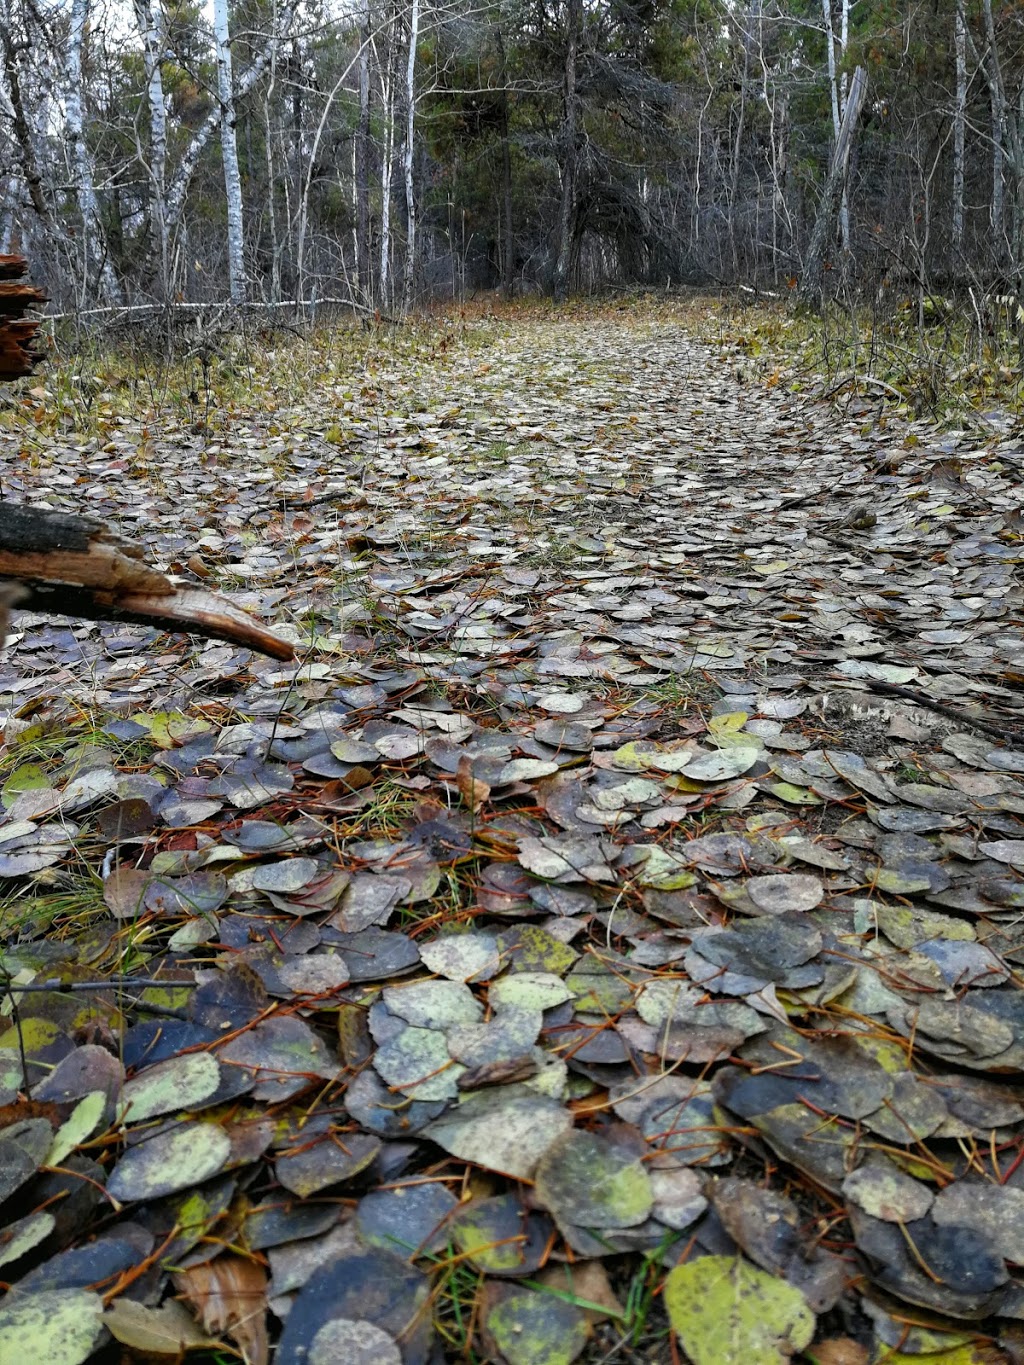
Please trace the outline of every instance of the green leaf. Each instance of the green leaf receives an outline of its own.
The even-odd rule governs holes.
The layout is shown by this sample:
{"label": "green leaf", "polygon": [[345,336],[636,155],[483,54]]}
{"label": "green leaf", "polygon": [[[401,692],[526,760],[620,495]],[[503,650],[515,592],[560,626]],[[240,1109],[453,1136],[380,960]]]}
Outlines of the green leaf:
{"label": "green leaf", "polygon": [[792,1355],[808,1346],[814,1335],[815,1319],[801,1291],[736,1256],[709,1256],[675,1267],[665,1279],[664,1298],[670,1321],[693,1365],[721,1365],[727,1361],[742,1361],[746,1365],[785,1365]]}
{"label": "green leaf", "polygon": [[123,1202],[157,1198],[186,1189],[211,1177],[223,1169],[231,1154],[231,1143],[226,1133],[215,1124],[190,1123],[159,1134],[129,1149],[119,1160],[108,1182],[108,1192],[114,1198]]}
{"label": "green leaf", "polygon": [[125,1084],[122,1094],[125,1118],[133,1124],[159,1115],[195,1108],[216,1092],[221,1082],[221,1070],[218,1062],[210,1053],[196,1052],[173,1057],[145,1069]]}
{"label": "green leaf", "polygon": [[524,1290],[515,1290],[495,1305],[487,1315],[487,1328],[509,1365],[570,1365],[586,1347],[587,1335],[583,1314],[575,1306],[556,1297]]}
{"label": "green leaf", "polygon": [[101,1120],[107,1105],[107,1095],[101,1091],[92,1091],[78,1102],[69,1117],[56,1133],[44,1163],[50,1166],[59,1166],[74,1149],[93,1134]]}
{"label": "green leaf", "polygon": [[92,1354],[102,1330],[103,1305],[99,1295],[85,1290],[69,1289],[9,1297],[0,1307],[0,1361],[12,1363],[45,1360],[46,1365],[82,1365]]}
{"label": "green leaf", "polygon": [[10,806],[17,795],[29,790],[46,789],[51,786],[50,778],[40,764],[28,763],[19,766],[6,781],[2,790],[2,797],[5,806]]}

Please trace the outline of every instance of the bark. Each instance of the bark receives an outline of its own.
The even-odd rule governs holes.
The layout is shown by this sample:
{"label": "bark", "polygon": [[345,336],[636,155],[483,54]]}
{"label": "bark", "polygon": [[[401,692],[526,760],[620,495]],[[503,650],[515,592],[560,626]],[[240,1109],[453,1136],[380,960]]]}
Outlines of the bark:
{"label": "bark", "polygon": [[956,11],[954,21],[954,40],[956,81],[953,132],[953,152],[952,223],[951,238],[954,254],[962,250],[964,231],[965,142],[967,91],[966,40],[966,21],[964,0],[956,0]]}
{"label": "bark", "polygon": [[229,27],[228,0],[214,0],[214,24],[221,123],[221,141],[227,213],[227,249],[230,297],[234,304],[244,303],[246,296],[246,280],[244,255],[242,190],[237,145],[233,72]]}
{"label": "bark", "polygon": [[158,4],[154,11],[154,0],[135,0],[136,20],[143,43],[148,107],[150,126],[147,162],[150,198],[148,255],[153,267],[159,297],[165,300],[170,296],[169,255],[166,190],[167,136],[166,109],[162,70],[163,52],[162,13]]}
{"label": "bark", "polygon": [[409,31],[405,86],[406,114],[402,158],[405,193],[406,221],[406,245],[402,311],[407,314],[412,304],[415,275],[417,242],[416,238],[417,216],[413,170],[416,99],[415,84],[415,62],[419,31],[420,9],[419,0],[410,0]]}
{"label": "bark", "polygon": [[509,125],[508,71],[506,51],[500,22],[496,27],[496,44],[499,62],[498,75],[500,86],[500,105],[501,187],[502,220],[501,225],[501,275],[503,292],[506,298],[512,298],[514,291],[514,237],[512,217],[513,194]]}
{"label": "bark", "polygon": [[866,95],[867,77],[864,68],[858,66],[855,71],[840,130],[833,153],[819,210],[807,255],[799,290],[800,302],[809,303],[820,295],[826,250],[842,200],[855,127]]}
{"label": "bark", "polygon": [[24,257],[16,255],[2,255],[0,259],[0,380],[4,381],[19,378],[29,374],[42,357],[37,348],[39,322],[24,315],[29,311],[41,307],[46,301],[46,295],[21,279],[28,267]]}
{"label": "bark", "polygon": [[184,587],[146,564],[139,549],[96,521],[65,513],[5,503],[0,505],[0,616],[6,607],[92,619],[140,623],[236,643],[283,660],[295,657],[291,644],[277,636],[224,599],[206,591]]}
{"label": "bark", "polygon": [[370,197],[369,176],[370,154],[370,97],[369,64],[371,36],[369,0],[364,0],[360,17],[360,44],[358,58],[359,102],[358,121],[355,142],[356,252],[357,272],[360,301],[369,307],[372,302],[370,260]]}
{"label": "bark", "polygon": [[580,113],[577,86],[579,50],[583,24],[583,0],[568,0],[563,86],[563,118],[560,136],[561,148],[561,193],[556,228],[553,268],[551,274],[551,288],[555,302],[563,302],[567,296],[578,205],[579,149],[579,129]]}

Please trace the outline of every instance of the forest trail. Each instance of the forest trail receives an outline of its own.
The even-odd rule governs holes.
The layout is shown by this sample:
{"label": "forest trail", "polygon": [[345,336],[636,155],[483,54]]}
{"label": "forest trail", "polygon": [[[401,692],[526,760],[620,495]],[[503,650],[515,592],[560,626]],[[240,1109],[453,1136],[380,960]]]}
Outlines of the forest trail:
{"label": "forest trail", "polygon": [[[0,1356],[39,1342],[50,1318],[75,1322],[83,1362],[108,1331],[131,1348],[159,1332],[227,1334],[259,1361],[342,1360],[369,1322],[375,1357],[426,1365],[434,1339],[444,1360],[669,1361],[669,1322],[693,1365],[812,1356],[862,1364],[889,1351],[972,1351],[982,1336],[1013,1343],[1024,1315],[1024,991],[1024,767],[1021,455],[1010,435],[968,438],[835,411],[750,367],[737,340],[702,341],[670,312],[580,311],[436,323],[360,343],[329,337],[250,362],[237,353],[217,403],[163,401],[145,375],[121,402],[112,383],[76,421],[40,388],[1,433],[7,495],[91,513],[144,543],[156,564],[200,578],[295,637],[302,662],[289,668],[231,646],[21,615],[0,671],[8,722],[0,762],[0,963],[19,1008],[0,1031],[0,1141],[19,1145],[2,1211],[15,1235],[0,1312]],[[247,1310],[228,1328],[203,1308],[211,1280]],[[73,1218],[56,1225],[49,1206],[84,1177]]]}

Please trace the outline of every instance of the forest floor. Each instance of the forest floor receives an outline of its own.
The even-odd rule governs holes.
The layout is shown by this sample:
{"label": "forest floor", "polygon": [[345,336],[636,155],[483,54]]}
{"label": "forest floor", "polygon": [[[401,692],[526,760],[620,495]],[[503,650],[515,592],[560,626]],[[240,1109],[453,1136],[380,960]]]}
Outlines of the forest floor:
{"label": "forest floor", "polygon": [[172,372],[139,357],[44,371],[0,413],[3,496],[95,515],[144,545],[153,562],[224,593],[297,641],[298,668],[224,645],[21,615],[0,667],[6,739],[0,754],[0,1284],[0,1358],[75,1362],[166,1357],[301,1362],[662,1362],[964,1365],[1024,1359],[1024,806],[1024,441],[1000,421],[943,434],[864,404],[846,411],[792,390],[784,368],[750,364],[742,335],[701,308],[633,304],[434,319],[398,332],[274,336],[258,350],[230,342]]}

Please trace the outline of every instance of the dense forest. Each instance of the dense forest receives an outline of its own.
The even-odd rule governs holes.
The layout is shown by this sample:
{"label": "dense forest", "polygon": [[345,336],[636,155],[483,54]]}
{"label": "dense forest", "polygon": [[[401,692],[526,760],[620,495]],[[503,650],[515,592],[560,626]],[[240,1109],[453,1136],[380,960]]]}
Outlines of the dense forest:
{"label": "dense forest", "polygon": [[982,294],[1014,288],[1024,257],[1024,34],[1020,7],[1006,0],[497,0],[475,4],[412,0],[213,0],[212,8],[186,0],[5,0],[0,39],[0,249],[25,251],[59,311],[230,300],[268,305],[340,299],[387,313],[480,290],[569,292],[612,286],[723,282],[772,289],[854,289],[869,297],[893,282]]}

